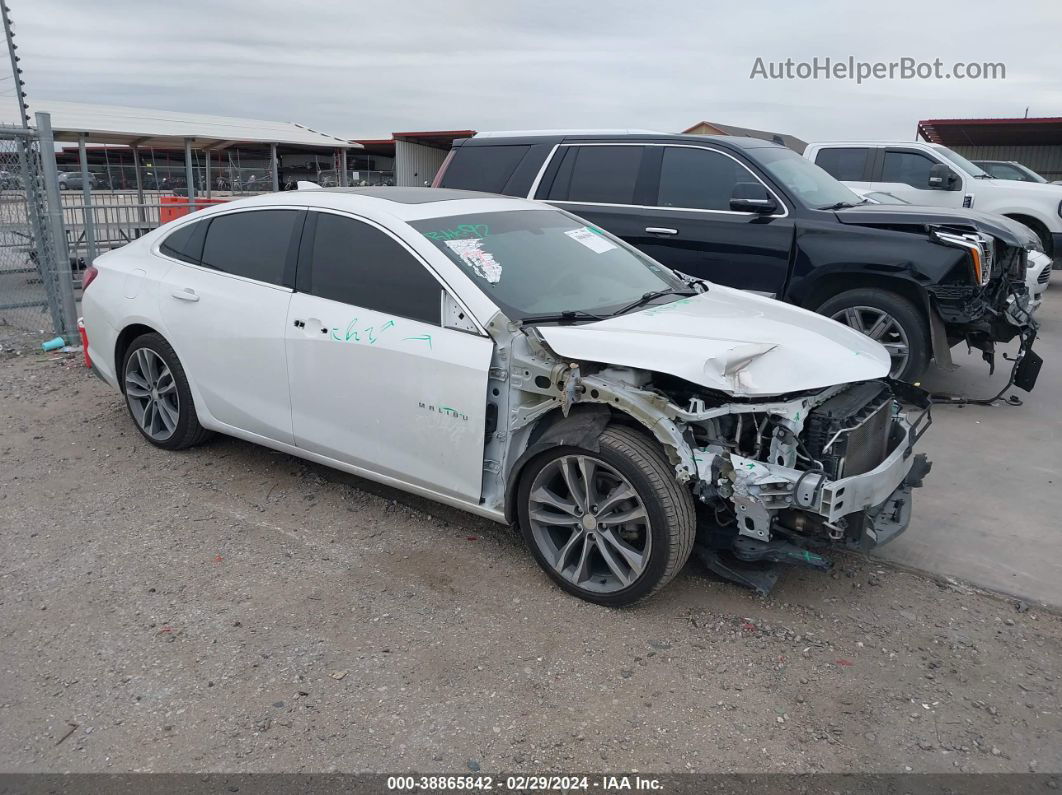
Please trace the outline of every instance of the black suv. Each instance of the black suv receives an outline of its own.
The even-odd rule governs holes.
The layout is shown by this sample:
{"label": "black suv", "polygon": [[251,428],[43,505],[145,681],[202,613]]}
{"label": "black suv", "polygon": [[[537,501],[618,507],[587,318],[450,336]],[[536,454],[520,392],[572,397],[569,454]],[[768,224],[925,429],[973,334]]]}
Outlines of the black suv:
{"label": "black suv", "polygon": [[893,357],[893,376],[916,381],[932,359],[950,364],[950,347],[965,340],[993,362],[995,341],[1009,341],[1020,333],[1030,346],[1036,330],[1023,308],[1028,299],[1024,281],[1026,241],[1000,218],[965,210],[869,204],[813,163],[784,146],[753,138],[642,133],[576,134],[483,134],[457,142],[433,183],[437,187],[477,190],[548,201],[608,230],[673,269],[689,275],[779,298],[833,317],[881,341]]}

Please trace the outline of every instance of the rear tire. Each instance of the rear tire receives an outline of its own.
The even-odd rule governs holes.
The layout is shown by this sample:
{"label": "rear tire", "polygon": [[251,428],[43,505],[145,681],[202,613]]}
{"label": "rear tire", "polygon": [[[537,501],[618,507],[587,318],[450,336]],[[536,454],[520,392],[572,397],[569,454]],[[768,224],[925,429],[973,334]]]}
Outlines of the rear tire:
{"label": "rear tire", "polygon": [[932,357],[931,339],[928,323],[924,313],[908,299],[885,289],[861,288],[846,291],[830,298],[818,308],[818,312],[872,337],[886,346],[893,362],[890,374],[893,378],[910,382],[917,381],[924,373]]}
{"label": "rear tire", "polygon": [[137,428],[150,443],[162,449],[175,450],[189,448],[205,441],[213,434],[200,425],[185,371],[178,357],[164,337],[156,333],[148,333],[135,338],[130,344],[123,359],[121,375],[123,391],[130,414]]}
{"label": "rear tire", "polygon": [[693,548],[696,526],[692,494],[676,480],[674,470],[655,441],[630,428],[612,424],[600,435],[598,452],[572,446],[552,448],[529,463],[522,474],[517,494],[518,525],[537,562],[562,589],[589,602],[611,607],[627,606],[650,596],[670,582],[686,562]]}

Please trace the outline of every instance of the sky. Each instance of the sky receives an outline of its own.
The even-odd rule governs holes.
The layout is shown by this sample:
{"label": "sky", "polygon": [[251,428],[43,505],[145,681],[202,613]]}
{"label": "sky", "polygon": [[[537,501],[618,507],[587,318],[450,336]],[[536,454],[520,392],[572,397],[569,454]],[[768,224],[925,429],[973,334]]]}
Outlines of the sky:
{"label": "sky", "polygon": [[[791,134],[807,141],[849,139],[914,139],[919,118],[1029,116],[1062,116],[1062,3],[1057,0],[833,2],[716,2],[712,0],[598,1],[396,0],[391,2],[259,0],[9,0],[32,111],[35,98],[123,105],[297,122],[345,138],[387,137],[393,131],[452,129],[644,128],[675,133],[703,119]],[[955,63],[1004,63],[1005,80],[921,79],[906,80],[768,79],[750,77],[757,62],[848,60],[862,61],[941,60],[945,72]]]}

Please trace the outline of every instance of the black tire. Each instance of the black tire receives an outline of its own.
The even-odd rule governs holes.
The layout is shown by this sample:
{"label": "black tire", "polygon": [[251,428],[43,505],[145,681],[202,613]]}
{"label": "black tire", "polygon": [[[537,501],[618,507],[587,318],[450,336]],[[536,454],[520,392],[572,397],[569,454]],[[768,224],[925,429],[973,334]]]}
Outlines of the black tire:
{"label": "black tire", "polygon": [[924,374],[932,357],[931,337],[927,319],[924,313],[907,298],[885,289],[869,288],[859,288],[843,292],[828,299],[816,311],[830,318],[855,307],[867,307],[886,313],[892,317],[901,328],[908,341],[908,356],[906,362],[891,373],[894,378],[909,382],[915,382]]}
{"label": "black tire", "polygon": [[[202,427],[198,421],[192,396],[184,369],[177,355],[164,337],[157,333],[148,333],[135,338],[126,351],[122,361],[121,380],[122,390],[126,397],[126,404],[135,425],[147,441],[159,448],[170,450],[185,449],[202,443],[212,436],[212,432]],[[169,436],[163,439],[153,437],[142,426],[135,413],[126,389],[127,378],[130,371],[130,363],[141,349],[152,352],[163,360],[172,375],[178,398],[176,424]]]}
{"label": "black tire", "polygon": [[[567,445],[551,449],[530,462],[523,471],[517,493],[517,513],[521,532],[535,559],[552,580],[569,593],[593,603],[611,607],[627,606],[652,595],[671,581],[684,565],[692,552],[696,528],[695,513],[692,494],[676,480],[674,471],[658,444],[639,432],[619,425],[610,425],[600,436],[598,453]],[[651,543],[647,561],[641,574],[626,587],[605,593],[580,587],[566,579],[548,562],[534,537],[529,516],[531,488],[536,478],[546,467],[567,455],[585,456],[601,461],[622,475],[634,489],[646,510]]]}

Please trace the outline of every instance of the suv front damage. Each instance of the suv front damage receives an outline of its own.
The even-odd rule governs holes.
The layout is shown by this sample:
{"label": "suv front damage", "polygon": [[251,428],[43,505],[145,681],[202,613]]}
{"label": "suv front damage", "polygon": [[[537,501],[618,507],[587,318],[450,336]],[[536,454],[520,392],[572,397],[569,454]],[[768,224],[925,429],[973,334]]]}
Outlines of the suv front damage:
{"label": "suv front damage", "polygon": [[[611,423],[639,426],[665,449],[676,480],[694,494],[697,514],[696,554],[716,573],[766,593],[777,578],[776,564],[795,564],[825,570],[831,565],[819,552],[836,547],[865,550],[893,539],[909,525],[913,493],[932,465],[913,448],[931,422],[928,393],[888,377],[889,355],[874,342],[824,318],[773,301],[712,285],[709,293],[634,314],[583,325],[536,327],[511,322],[499,335],[489,390],[499,419],[488,431],[485,494],[502,504],[518,480],[522,466],[540,452],[561,444],[594,450],[597,436]],[[730,308],[729,335],[711,336],[723,306]],[[785,328],[789,332],[770,341],[765,338]],[[505,321],[499,316],[491,326],[498,331]]]}

